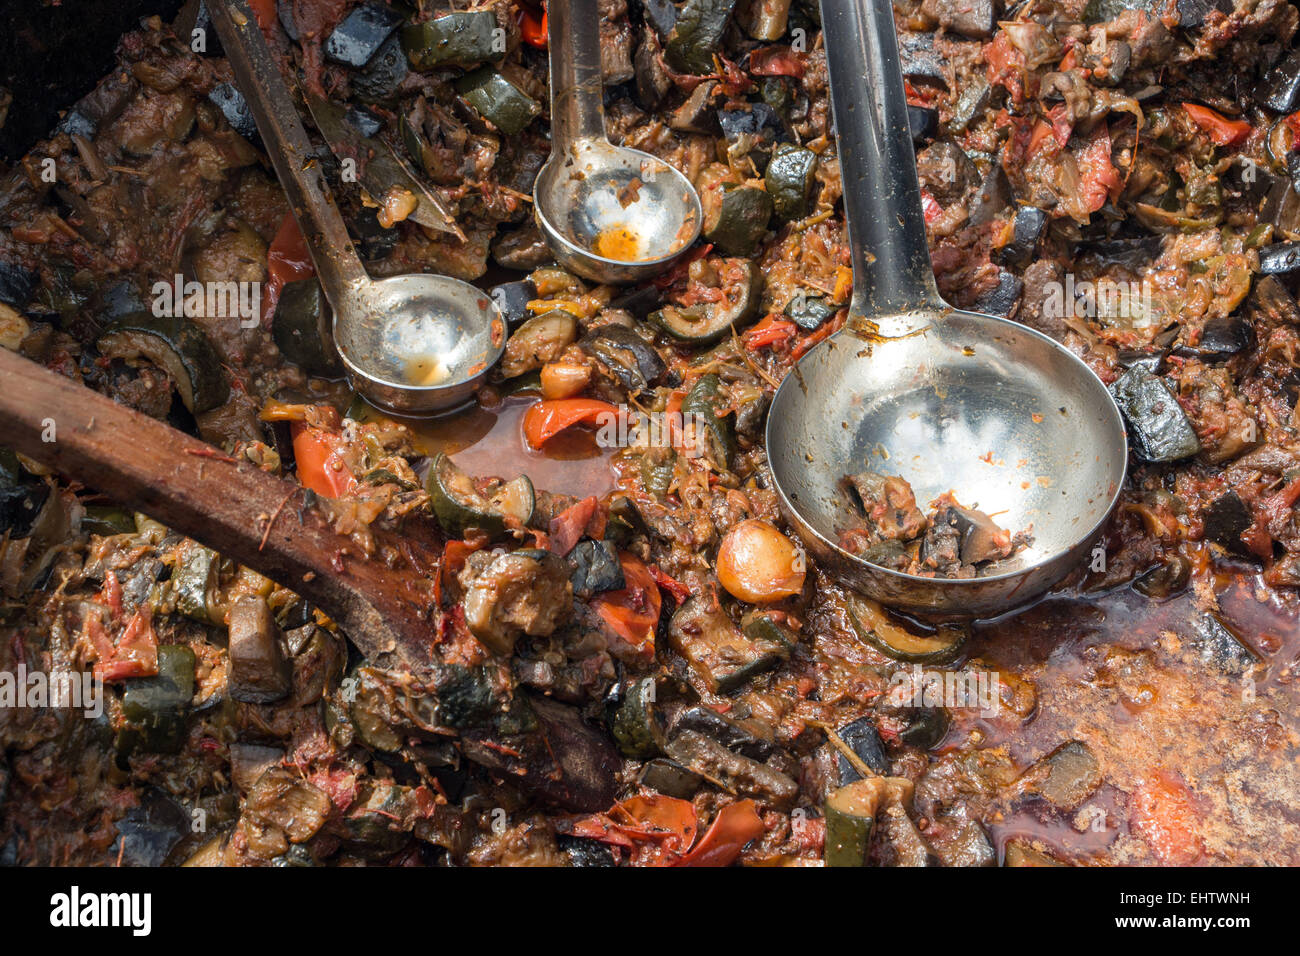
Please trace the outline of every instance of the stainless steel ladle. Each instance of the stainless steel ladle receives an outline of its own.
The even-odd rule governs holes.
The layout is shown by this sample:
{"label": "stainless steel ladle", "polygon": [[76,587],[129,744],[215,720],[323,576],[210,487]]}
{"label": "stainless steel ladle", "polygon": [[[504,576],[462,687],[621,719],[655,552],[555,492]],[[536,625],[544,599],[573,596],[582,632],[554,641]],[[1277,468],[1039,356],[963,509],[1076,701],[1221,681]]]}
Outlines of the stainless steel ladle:
{"label": "stainless steel ladle", "polygon": [[[1123,423],[1105,387],[1084,363],[1053,340],[1015,322],[951,308],[938,295],[926,241],[914,153],[909,131],[891,4],[884,0],[832,0],[822,3],[823,27],[853,260],[854,286],[846,327],[810,351],[785,378],[771,405],[766,430],[767,453],[784,512],[818,561],[855,589],[897,608],[946,616],[991,615],[1029,601],[1057,582],[1089,553],[1116,501],[1125,476],[1127,456]],[[871,564],[839,547],[838,532],[862,522],[853,515],[840,479],[864,470],[900,475],[910,482],[921,505],[952,489],[962,503],[995,515],[1001,527],[1033,534],[1033,545],[972,580],[912,576]]]}
{"label": "stainless steel ladle", "polygon": [[503,352],[507,333],[504,319],[488,295],[469,284],[449,277],[419,273],[372,281],[365,271],[323,177],[289,90],[245,0],[208,0],[210,13],[240,88],[248,104],[302,233],[333,315],[334,340],[351,385],[370,402],[397,413],[417,416],[454,407],[468,401]]}
{"label": "stainless steel ladle", "polygon": [[660,274],[693,243],[700,233],[702,216],[699,199],[689,180],[672,166],[646,152],[612,145],[605,135],[597,0],[551,0],[548,6],[552,140],[552,153],[534,183],[535,220],[560,266],[597,282],[632,283]]}

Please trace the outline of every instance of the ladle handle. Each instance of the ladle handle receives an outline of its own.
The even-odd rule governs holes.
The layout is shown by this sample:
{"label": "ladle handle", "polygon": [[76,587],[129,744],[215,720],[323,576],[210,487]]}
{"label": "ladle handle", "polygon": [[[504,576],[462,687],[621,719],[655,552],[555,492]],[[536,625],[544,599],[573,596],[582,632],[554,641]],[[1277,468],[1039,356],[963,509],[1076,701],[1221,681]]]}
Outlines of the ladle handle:
{"label": "ladle handle", "polygon": [[344,221],[331,196],[318,162],[311,162],[315,153],[295,106],[294,98],[261,32],[258,21],[245,0],[208,0],[207,6],[240,89],[250,109],[312,259],[326,296],[337,314],[343,312],[370,282],[350,238]]}
{"label": "ladle handle", "polygon": [[822,21],[853,261],[854,282],[851,312],[861,315],[889,314],[942,305],[933,276],[926,236],[917,174],[890,0],[821,0]]}
{"label": "ladle handle", "polygon": [[547,7],[548,41],[550,61],[552,152],[560,152],[578,139],[605,138],[603,99],[603,80],[599,36],[600,15],[597,0],[550,0]]}

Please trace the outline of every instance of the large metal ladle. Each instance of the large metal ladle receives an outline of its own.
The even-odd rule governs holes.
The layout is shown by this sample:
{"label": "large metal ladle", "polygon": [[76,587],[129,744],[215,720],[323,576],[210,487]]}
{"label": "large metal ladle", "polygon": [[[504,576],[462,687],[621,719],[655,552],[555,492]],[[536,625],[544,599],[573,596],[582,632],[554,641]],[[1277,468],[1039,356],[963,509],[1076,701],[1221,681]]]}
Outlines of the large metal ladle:
{"label": "large metal ladle", "polygon": [[699,236],[702,220],[699,198],[689,180],[672,166],[646,152],[612,145],[605,135],[597,0],[551,0],[548,6],[552,140],[552,153],[534,183],[534,207],[537,224],[561,267],[596,282],[633,283],[663,273]]}
{"label": "large metal ladle", "polygon": [[374,281],[367,275],[313,155],[313,148],[293,103],[293,99],[246,0],[209,0],[208,7],[226,54],[299,225],[333,315],[334,340],[352,387],[373,403],[396,413],[420,415],[455,407],[468,401],[505,349],[506,327],[498,308],[484,292],[467,283],[444,276],[416,273]]}
{"label": "large metal ladle", "polygon": [[[1127,459],[1124,428],[1117,408],[1100,380],[1076,356],[1049,338],[1010,320],[950,308],[938,295],[926,241],[915,160],[909,131],[891,4],[886,0],[832,0],[822,3],[823,27],[853,260],[854,286],[846,327],[810,351],[786,377],[773,400],[766,429],[767,452],[783,510],[819,563],[856,589],[895,608],[946,616],[991,615],[1031,601],[1066,575],[1088,554],[1115,504],[1124,479]],[[838,532],[862,522],[853,516],[840,479],[863,470],[900,475],[910,482],[921,505],[952,489],[963,503],[995,515],[1002,528],[1031,531],[1033,544],[981,576],[963,580],[915,576],[878,567],[838,547]]]}

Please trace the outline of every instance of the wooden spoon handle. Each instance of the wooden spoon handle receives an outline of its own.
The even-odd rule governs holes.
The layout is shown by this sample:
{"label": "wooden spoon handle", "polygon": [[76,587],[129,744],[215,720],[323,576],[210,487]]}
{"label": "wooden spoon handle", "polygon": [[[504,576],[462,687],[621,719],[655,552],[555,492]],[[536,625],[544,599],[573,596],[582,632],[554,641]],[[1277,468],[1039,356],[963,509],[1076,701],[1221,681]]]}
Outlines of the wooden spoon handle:
{"label": "wooden spoon handle", "polygon": [[0,443],[146,514],[304,596],[330,615],[376,666],[427,672],[435,624],[430,579],[412,569],[394,569],[364,556],[356,543],[336,531],[299,484],[267,474],[246,462],[236,462],[218,450],[2,348],[0,353]]}

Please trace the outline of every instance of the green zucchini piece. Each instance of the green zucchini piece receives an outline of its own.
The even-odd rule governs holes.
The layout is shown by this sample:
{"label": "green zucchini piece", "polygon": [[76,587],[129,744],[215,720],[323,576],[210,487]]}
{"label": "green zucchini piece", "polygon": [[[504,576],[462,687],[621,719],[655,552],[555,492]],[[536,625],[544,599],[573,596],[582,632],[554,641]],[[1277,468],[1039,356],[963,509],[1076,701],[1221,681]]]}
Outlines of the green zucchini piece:
{"label": "green zucchini piece", "polygon": [[99,352],[106,357],[127,359],[143,357],[167,373],[176,387],[185,406],[195,415],[224,404],[229,395],[229,389],[222,372],[220,359],[200,326],[180,316],[155,316],[148,312],[136,312],[115,319],[98,338],[97,345]]}
{"label": "green zucchini piece", "polygon": [[121,701],[124,723],[118,733],[115,745],[120,762],[138,750],[153,753],[177,753],[186,739],[186,720],[194,693],[196,659],[192,650],[186,645],[159,645],[158,650],[158,674],[152,677],[133,679],[127,682]]}
{"label": "green zucchini piece", "polygon": [[797,636],[786,624],[778,622],[768,614],[758,610],[748,613],[742,620],[741,628],[744,635],[753,641],[785,646],[791,648],[798,642]]}
{"label": "green zucchini piece", "polygon": [[689,306],[667,305],[649,315],[647,319],[678,340],[698,345],[708,344],[722,337],[734,324],[752,317],[758,309],[762,286],[762,275],[750,261],[739,258],[728,258],[716,263],[719,286],[724,294],[718,302],[699,302]]}
{"label": "green zucchini piece", "polygon": [[540,394],[541,386],[540,369],[535,369],[505,380],[500,384],[499,388],[501,396],[511,396],[535,393]]}
{"label": "green zucchini piece", "polygon": [[825,825],[824,863],[829,867],[861,867],[867,865],[877,812],[889,802],[905,802],[910,796],[912,785],[909,781],[897,778],[872,777],[860,779],[835,790],[825,800],[823,806]]}
{"label": "green zucchini piece", "polygon": [[507,136],[517,135],[533,121],[542,111],[541,105],[492,67],[485,66],[458,79],[455,84],[456,91],[477,111]]}
{"label": "green zucchini piece", "polygon": [[799,220],[808,216],[812,210],[813,195],[816,183],[817,156],[812,150],[786,143],[776,147],[765,173],[765,183],[774,210],[782,219]]}
{"label": "green zucchini piece", "polygon": [[646,491],[659,501],[663,501],[666,497],[674,479],[676,454],[671,448],[651,448],[642,454],[640,464],[641,479]]}
{"label": "green zucchini piece", "polygon": [[449,66],[468,68],[477,66],[482,63],[501,59],[505,53],[504,44],[496,44],[497,28],[496,16],[490,9],[448,13],[420,23],[410,23],[401,29],[401,43],[409,61],[416,69],[423,71]]}
{"label": "green zucchini piece", "polygon": [[729,415],[719,416],[716,407],[719,400],[720,378],[716,373],[709,373],[699,379],[682,402],[681,410],[684,420],[689,421],[692,415],[700,419],[706,424],[707,437],[705,452],[718,467],[729,470],[737,450],[733,418]]}
{"label": "green zucchini piece", "polygon": [[131,534],[135,532],[135,525],[133,515],[115,506],[85,505],[85,512],[81,523],[82,531],[107,536],[123,534]]}
{"label": "green zucchini piece", "polygon": [[713,53],[722,49],[722,40],[735,8],[736,0],[688,0],[665,44],[665,60],[677,73],[708,74],[714,71]]}
{"label": "green zucchini piece", "polygon": [[705,238],[716,245],[720,251],[729,256],[746,257],[752,255],[759,242],[766,233],[773,210],[773,200],[764,189],[753,186],[720,187],[701,192]]}
{"label": "green zucchini piece", "polygon": [[645,760],[658,755],[662,752],[663,732],[655,711],[655,686],[652,678],[646,678],[632,684],[625,693],[610,722],[611,733],[621,753],[632,759]]}
{"label": "green zucchini piece", "polygon": [[285,357],[310,375],[328,378],[342,377],[343,369],[332,338],[332,316],[318,280],[312,277],[287,283],[283,288],[272,319],[272,332],[275,343]]}
{"label": "green zucchini piece", "polygon": [[524,474],[504,483],[485,496],[477,490],[472,479],[453,463],[445,453],[440,452],[431,463],[426,482],[426,489],[439,522],[448,534],[462,538],[467,530],[475,528],[493,536],[503,535],[511,526],[522,527],[531,519],[535,506],[535,492],[531,481]]}
{"label": "green zucchini piece", "polygon": [[810,331],[817,329],[836,314],[837,308],[823,296],[811,296],[800,293],[792,297],[785,307],[784,314],[800,328]]}
{"label": "green zucchini piece", "polygon": [[861,638],[889,657],[906,663],[939,664],[949,663],[959,656],[970,635],[969,627],[961,624],[939,624],[932,634],[912,633],[890,619],[879,603],[849,592],[847,596],[847,606],[851,622]]}
{"label": "green zucchini piece", "polygon": [[186,541],[184,554],[173,571],[171,582],[176,601],[176,611],[186,617],[204,624],[223,624],[215,607],[215,594],[218,583],[220,557],[216,552],[194,541]]}

